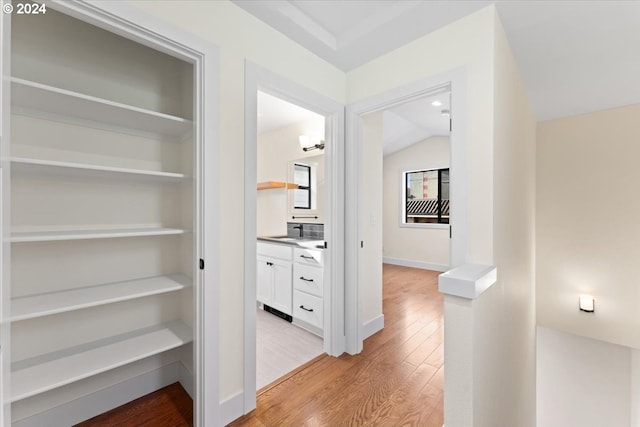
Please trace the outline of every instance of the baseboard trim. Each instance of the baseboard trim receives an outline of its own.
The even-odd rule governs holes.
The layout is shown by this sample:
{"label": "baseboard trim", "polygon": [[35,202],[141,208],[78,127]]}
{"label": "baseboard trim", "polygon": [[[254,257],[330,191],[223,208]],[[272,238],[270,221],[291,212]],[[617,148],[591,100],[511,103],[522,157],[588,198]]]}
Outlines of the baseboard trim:
{"label": "baseboard trim", "polygon": [[220,410],[222,421],[222,425],[226,425],[238,418],[244,415],[244,393],[241,391],[224,400],[220,402]]}
{"label": "baseboard trim", "polygon": [[11,427],[39,427],[43,426],[54,427],[68,427],[120,406],[178,381],[182,362],[173,362],[173,363],[113,385],[104,389],[63,404],[29,417],[13,422]]}
{"label": "baseboard trim", "polygon": [[363,324],[362,330],[363,334],[363,339],[367,338],[378,332],[384,328],[384,315],[382,314]]}
{"label": "baseboard trim", "polygon": [[450,270],[450,266],[446,265],[436,264],[419,261],[403,259],[388,257],[383,257],[383,263],[408,267],[443,272]]}

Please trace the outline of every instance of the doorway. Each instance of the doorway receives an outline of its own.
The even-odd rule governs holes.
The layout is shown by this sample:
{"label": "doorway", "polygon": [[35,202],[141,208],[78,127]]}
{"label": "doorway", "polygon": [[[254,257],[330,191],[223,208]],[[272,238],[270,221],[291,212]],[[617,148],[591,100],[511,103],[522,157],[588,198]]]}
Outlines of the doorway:
{"label": "doorway", "polygon": [[[344,352],[344,133],[344,106],[252,63],[246,62],[245,67],[245,224],[244,233],[245,263],[244,382],[243,400],[245,414],[255,408],[257,383],[256,370],[256,332],[258,257],[265,256],[263,242],[258,242],[257,214],[258,114],[258,93],[263,93],[310,111],[324,118],[324,143],[308,135],[312,141],[298,141],[301,159],[306,152],[312,157],[319,151],[323,151],[324,195],[324,207],[320,209],[318,203],[308,199],[313,193],[308,184],[318,180],[318,176],[313,174],[314,162],[287,162],[290,172],[284,185],[295,184],[297,188],[285,189],[288,203],[295,202],[294,213],[287,212],[292,222],[299,219],[292,216],[316,216],[313,210],[324,213],[323,239],[316,239],[312,247],[294,247],[292,255],[280,252],[275,254],[281,260],[291,259],[292,280],[310,279],[306,274],[297,274],[299,268],[322,268],[322,288],[316,290],[320,295],[302,291],[297,287],[292,287],[292,323],[303,326],[312,331],[317,326],[323,337],[323,351],[329,355],[336,356]],[[320,231],[304,224],[292,223],[284,235],[282,228],[270,237],[290,238],[289,233],[299,233],[297,237],[303,237],[310,232],[319,235]],[[296,182],[296,175],[304,170],[310,172],[308,181]],[[278,315],[287,312],[274,299],[269,307],[275,309]],[[301,142],[308,148],[323,145],[314,150],[302,151]],[[319,297],[322,302],[321,307],[312,305]],[[309,202],[305,206],[303,199]],[[311,265],[302,265],[308,261]],[[314,278],[314,283],[321,282]]]}
{"label": "doorway", "polygon": [[[353,355],[362,350],[364,338],[382,328],[384,320],[382,309],[382,275],[381,271],[371,286],[371,271],[362,271],[365,265],[381,265],[383,257],[382,226],[382,200],[366,200],[371,197],[364,190],[367,181],[367,168],[378,168],[380,176],[383,170],[382,153],[383,112],[422,100],[426,102],[431,97],[449,92],[451,128],[449,139],[449,224],[437,222],[418,226],[432,232],[444,233],[444,241],[449,243],[448,257],[440,257],[440,261],[415,265],[423,268],[444,269],[449,265],[454,267],[463,263],[466,256],[468,222],[466,216],[467,193],[466,164],[466,112],[465,107],[466,83],[464,70],[456,70],[407,85],[349,106],[347,110],[348,123],[347,139],[353,142],[347,146],[346,155],[347,168],[346,223],[352,226],[347,228],[346,243],[346,283],[356,284],[346,288],[346,350]],[[445,162],[435,162],[430,165],[418,166],[396,171],[398,192],[404,192],[404,196],[397,197],[393,204],[396,216],[393,220],[408,232],[417,225],[407,224],[406,211],[406,172],[427,172],[446,168]],[[374,155],[365,144],[365,140],[373,140],[380,147]],[[379,205],[375,214],[367,207]],[[439,206],[444,207],[441,199]],[[443,219],[442,211],[439,220]]]}
{"label": "doorway", "polygon": [[324,353],[322,316],[324,229],[326,221],[326,209],[332,201],[326,197],[324,157],[325,141],[325,117],[259,90],[257,97],[257,174],[256,225],[257,238],[256,285],[257,304],[256,319],[256,390],[263,389],[297,368]]}

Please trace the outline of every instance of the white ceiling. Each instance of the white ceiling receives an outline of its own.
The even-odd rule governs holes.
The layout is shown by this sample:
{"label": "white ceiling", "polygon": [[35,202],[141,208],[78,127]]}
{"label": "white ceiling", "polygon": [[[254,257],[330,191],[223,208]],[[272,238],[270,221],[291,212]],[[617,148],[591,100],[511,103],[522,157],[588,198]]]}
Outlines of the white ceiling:
{"label": "white ceiling", "polygon": [[[450,101],[449,92],[434,95],[428,96],[409,102],[398,105],[383,112],[383,155],[385,156],[433,136],[448,136],[450,133],[449,114],[442,114],[444,110],[450,110]],[[433,101],[438,101],[443,105],[433,105]]]}
{"label": "white ceiling", "polygon": [[496,4],[538,120],[544,120],[640,102],[640,1],[448,1],[324,0],[265,0],[261,1],[233,0],[236,4],[344,71],[352,69],[492,3]]}
{"label": "white ceiling", "polygon": [[[383,152],[385,156],[433,136],[449,136],[449,115],[442,113],[450,110],[450,93],[447,91],[427,96],[398,105],[383,112]],[[300,123],[304,123],[304,132],[315,139],[324,139],[324,117],[315,113],[264,92],[258,91],[257,104],[258,116],[257,131],[258,135]],[[438,105],[432,105],[436,100]]]}
{"label": "white ceiling", "polygon": [[298,123],[304,123],[308,124],[311,132],[324,135],[324,117],[320,115],[266,93],[258,91],[257,102],[257,133],[258,135]]}

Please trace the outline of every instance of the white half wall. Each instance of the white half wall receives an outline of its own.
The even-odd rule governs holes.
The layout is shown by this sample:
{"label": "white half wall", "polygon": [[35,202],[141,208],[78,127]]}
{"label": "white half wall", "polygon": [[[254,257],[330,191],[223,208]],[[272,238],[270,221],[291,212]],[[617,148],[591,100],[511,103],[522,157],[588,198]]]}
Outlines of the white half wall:
{"label": "white half wall", "polygon": [[408,266],[421,265],[427,267],[431,265],[439,266],[440,271],[450,265],[450,243],[448,226],[445,225],[439,228],[424,228],[401,226],[402,220],[402,203],[403,171],[418,170],[450,167],[450,146],[448,137],[432,137],[384,157],[383,166],[383,256],[394,263],[403,262]]}
{"label": "white half wall", "polygon": [[[632,349],[625,347],[538,326],[537,333],[537,427],[577,427],[630,426],[635,427],[639,424],[630,424],[631,362]],[[639,403],[635,402],[636,410]]]}

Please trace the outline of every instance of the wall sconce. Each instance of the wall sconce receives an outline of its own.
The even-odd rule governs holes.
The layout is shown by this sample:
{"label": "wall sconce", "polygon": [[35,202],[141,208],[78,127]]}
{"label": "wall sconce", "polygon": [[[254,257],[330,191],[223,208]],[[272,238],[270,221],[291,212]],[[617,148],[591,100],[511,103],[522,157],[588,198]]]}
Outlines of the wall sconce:
{"label": "wall sconce", "polygon": [[323,150],[325,148],[325,144],[323,140],[321,140],[317,143],[312,142],[310,137],[307,135],[300,135],[299,138],[299,142],[302,149],[305,152],[317,149]]}
{"label": "wall sconce", "polygon": [[590,313],[594,312],[594,300],[593,296],[589,295],[580,295],[579,298],[579,306],[580,310],[586,312]]}

